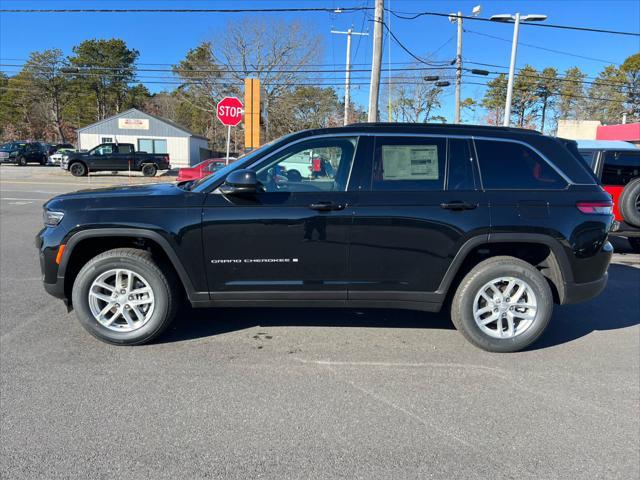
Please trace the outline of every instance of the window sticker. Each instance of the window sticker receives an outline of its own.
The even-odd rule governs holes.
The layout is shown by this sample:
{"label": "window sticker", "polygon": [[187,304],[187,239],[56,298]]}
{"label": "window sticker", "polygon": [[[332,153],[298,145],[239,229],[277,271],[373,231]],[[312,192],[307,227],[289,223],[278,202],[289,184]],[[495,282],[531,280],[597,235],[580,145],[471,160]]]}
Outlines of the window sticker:
{"label": "window sticker", "polygon": [[436,180],[439,178],[438,155],[438,145],[382,145],[383,180]]}

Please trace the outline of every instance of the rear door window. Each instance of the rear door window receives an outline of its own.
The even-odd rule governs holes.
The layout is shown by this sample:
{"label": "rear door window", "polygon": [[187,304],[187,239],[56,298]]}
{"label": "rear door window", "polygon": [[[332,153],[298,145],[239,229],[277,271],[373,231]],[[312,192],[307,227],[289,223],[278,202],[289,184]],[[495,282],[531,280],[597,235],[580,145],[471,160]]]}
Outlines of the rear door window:
{"label": "rear door window", "polygon": [[507,141],[487,140],[475,140],[475,142],[483,185],[485,189],[518,189],[551,190],[564,189],[567,185],[566,181],[539,155],[532,149],[524,144]]}
{"label": "rear door window", "polygon": [[374,158],[372,187],[372,191],[423,191],[444,190],[444,186],[446,162],[446,138],[420,138],[378,137],[376,141]]}
{"label": "rear door window", "polygon": [[635,178],[640,177],[640,151],[636,152],[632,151],[621,151],[617,152],[613,151],[607,151],[604,157],[604,163],[602,171],[602,185],[624,186]]}
{"label": "rear door window", "polygon": [[118,153],[123,154],[129,154],[133,153],[133,145],[118,145]]}

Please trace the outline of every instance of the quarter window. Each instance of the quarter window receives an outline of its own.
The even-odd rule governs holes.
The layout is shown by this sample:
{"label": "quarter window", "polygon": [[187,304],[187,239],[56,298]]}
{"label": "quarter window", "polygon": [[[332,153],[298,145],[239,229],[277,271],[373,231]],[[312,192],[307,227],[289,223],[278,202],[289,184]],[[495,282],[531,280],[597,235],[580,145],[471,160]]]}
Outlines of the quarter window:
{"label": "quarter window", "polygon": [[624,186],[633,179],[640,176],[640,152],[610,152],[606,152],[602,174],[602,185]]}
{"label": "quarter window", "polygon": [[505,141],[475,140],[484,189],[562,189],[566,187],[566,183],[561,177],[546,161],[530,148],[522,144]]}
{"label": "quarter window", "polygon": [[295,192],[334,191],[346,191],[348,179],[356,148],[356,138],[341,137],[339,138],[325,138],[315,139],[295,144],[270,158],[256,169],[257,178],[262,183],[264,192],[290,191]]}
{"label": "quarter window", "polygon": [[403,138],[381,137],[376,140],[373,170],[372,191],[408,191],[443,190],[446,161],[446,140],[442,138]]}

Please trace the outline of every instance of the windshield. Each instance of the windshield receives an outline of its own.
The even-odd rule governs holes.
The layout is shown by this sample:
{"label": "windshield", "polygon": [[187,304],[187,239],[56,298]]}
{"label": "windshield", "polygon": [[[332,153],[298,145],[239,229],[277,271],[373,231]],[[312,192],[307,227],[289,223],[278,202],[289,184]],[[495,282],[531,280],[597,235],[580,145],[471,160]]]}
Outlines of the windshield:
{"label": "windshield", "polygon": [[234,162],[221,168],[191,184],[189,189],[192,191],[201,190],[205,188],[210,184],[227,175],[231,171],[248,166],[256,159],[260,157],[266,150],[275,144],[294,134],[288,134],[263,145],[260,147],[240,157]]}

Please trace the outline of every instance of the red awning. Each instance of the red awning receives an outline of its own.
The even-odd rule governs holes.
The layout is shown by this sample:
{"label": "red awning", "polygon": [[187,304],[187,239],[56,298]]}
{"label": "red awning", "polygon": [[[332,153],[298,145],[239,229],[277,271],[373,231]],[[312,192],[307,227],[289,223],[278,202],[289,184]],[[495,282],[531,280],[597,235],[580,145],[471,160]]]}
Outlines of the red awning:
{"label": "red awning", "polygon": [[597,127],[596,140],[615,140],[632,141],[636,142],[640,141],[640,123],[631,123],[627,124],[611,125]]}

